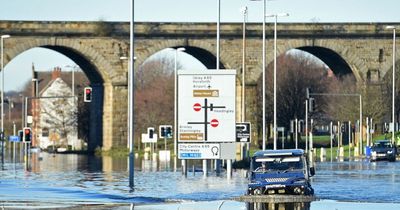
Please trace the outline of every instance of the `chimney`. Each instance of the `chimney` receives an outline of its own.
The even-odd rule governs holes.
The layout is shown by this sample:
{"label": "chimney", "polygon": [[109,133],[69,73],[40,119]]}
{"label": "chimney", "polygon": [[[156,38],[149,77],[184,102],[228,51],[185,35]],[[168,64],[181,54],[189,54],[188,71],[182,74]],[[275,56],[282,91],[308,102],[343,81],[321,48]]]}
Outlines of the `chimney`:
{"label": "chimney", "polygon": [[61,77],[61,68],[59,67],[55,67],[52,73],[52,80],[54,80]]}

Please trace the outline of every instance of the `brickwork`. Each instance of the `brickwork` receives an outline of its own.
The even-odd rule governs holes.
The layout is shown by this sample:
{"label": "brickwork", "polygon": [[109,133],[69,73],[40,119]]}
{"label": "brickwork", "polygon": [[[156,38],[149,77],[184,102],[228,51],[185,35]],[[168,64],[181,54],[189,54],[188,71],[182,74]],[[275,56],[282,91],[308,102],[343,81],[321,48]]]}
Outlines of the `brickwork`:
{"label": "brickwork", "polygon": [[[100,91],[104,91],[93,117],[95,119],[102,118],[102,123],[94,122],[90,127],[102,129],[101,136],[102,142],[97,144],[106,150],[114,146],[121,146],[126,145],[127,99],[127,75],[128,63],[119,57],[128,55],[129,47],[129,23],[109,22],[45,22],[23,21],[0,21],[0,30],[2,34],[10,34],[12,38],[5,40],[5,64],[21,53],[35,47],[43,47],[55,50],[69,57],[82,67],[91,82],[102,87]],[[303,47],[319,47],[326,48],[337,54],[346,61],[358,82],[363,84],[368,80],[379,82],[391,68],[392,62],[392,35],[390,30],[385,30],[386,23],[362,23],[358,24],[344,23],[314,23],[310,24],[292,23],[278,24],[278,54],[282,54],[288,50]],[[209,52],[215,56],[216,36],[215,23],[136,23],[135,30],[135,55],[137,59],[134,65],[136,69],[151,55],[165,48],[178,46],[199,48]],[[256,118],[255,113],[259,112],[256,106],[256,84],[261,74],[262,60],[262,39],[261,24],[249,23],[247,27],[246,54],[246,84],[250,85],[246,89],[246,119],[253,123],[253,134],[257,133]],[[242,27],[241,23],[227,24],[222,23],[221,28],[221,53],[220,60],[225,68],[238,70],[237,116],[239,121],[241,96],[240,88],[242,59]],[[267,64],[273,61],[273,24],[267,24]],[[400,59],[400,53],[396,54],[396,60]],[[400,25],[391,23],[390,25]]]}

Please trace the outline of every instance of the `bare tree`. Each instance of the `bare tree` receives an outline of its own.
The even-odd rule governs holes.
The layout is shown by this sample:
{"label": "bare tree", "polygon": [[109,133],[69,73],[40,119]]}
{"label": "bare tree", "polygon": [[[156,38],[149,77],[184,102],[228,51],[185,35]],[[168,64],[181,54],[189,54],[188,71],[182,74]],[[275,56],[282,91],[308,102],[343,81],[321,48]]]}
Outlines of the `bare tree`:
{"label": "bare tree", "polygon": [[[174,110],[174,60],[164,56],[156,59],[147,61],[141,66],[139,68],[136,74],[135,97],[135,133],[139,136],[141,133],[146,132],[147,127],[155,127],[162,124],[173,124],[174,114],[173,116]],[[180,64],[177,65],[180,69]]]}
{"label": "bare tree", "polygon": [[[330,116],[330,120],[337,121],[346,121],[359,119],[359,97],[355,96],[325,96],[327,103],[325,107],[326,113]],[[340,94],[362,94],[362,88],[357,85],[356,81],[352,75],[345,75],[339,78],[333,77],[329,86],[329,93]]]}
{"label": "bare tree", "polygon": [[45,127],[52,131],[57,131],[60,135],[63,141],[62,144],[63,146],[67,146],[67,142],[66,138],[73,132],[76,132],[77,122],[77,110],[73,102],[73,98],[58,98],[54,99],[41,99],[41,118],[43,119],[43,123],[42,127]]}
{"label": "bare tree", "polygon": [[[310,88],[314,92],[324,92],[326,91],[331,80],[325,66],[316,62],[308,57],[298,53],[287,53],[277,57],[277,114],[278,126],[283,126],[289,129],[290,120],[296,118],[300,119],[304,117],[305,110],[306,88]],[[273,123],[273,65],[271,64],[267,66],[266,75],[266,119],[267,123]],[[314,117],[323,117],[323,112],[322,108],[325,103],[325,98],[316,97],[317,105],[314,113]],[[262,90],[261,77],[258,82],[258,107],[262,107]],[[262,112],[259,112],[259,124],[261,124],[262,118]]]}

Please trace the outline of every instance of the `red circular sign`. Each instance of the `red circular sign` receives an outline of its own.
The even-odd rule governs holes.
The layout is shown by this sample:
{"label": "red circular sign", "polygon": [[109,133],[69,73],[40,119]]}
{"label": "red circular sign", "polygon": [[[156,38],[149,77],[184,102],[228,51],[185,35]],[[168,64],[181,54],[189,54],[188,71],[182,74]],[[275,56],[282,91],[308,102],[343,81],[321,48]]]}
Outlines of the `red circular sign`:
{"label": "red circular sign", "polygon": [[201,104],[197,103],[196,102],[193,106],[193,108],[196,112],[201,110]]}
{"label": "red circular sign", "polygon": [[219,123],[220,122],[216,119],[212,119],[210,123],[212,127],[215,127],[213,128],[218,127]]}

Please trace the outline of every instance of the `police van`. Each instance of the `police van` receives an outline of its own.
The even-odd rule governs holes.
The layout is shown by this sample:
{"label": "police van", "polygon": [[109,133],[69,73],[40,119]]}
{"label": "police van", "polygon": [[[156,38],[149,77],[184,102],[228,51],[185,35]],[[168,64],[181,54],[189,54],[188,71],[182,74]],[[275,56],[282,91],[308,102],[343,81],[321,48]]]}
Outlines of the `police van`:
{"label": "police van", "polygon": [[265,150],[256,152],[251,159],[249,181],[247,193],[249,195],[269,195],[278,194],[301,195],[314,195],[314,190],[311,186],[310,179],[315,173],[315,168],[310,166],[305,154],[304,150],[298,149],[292,149],[290,150]]}

